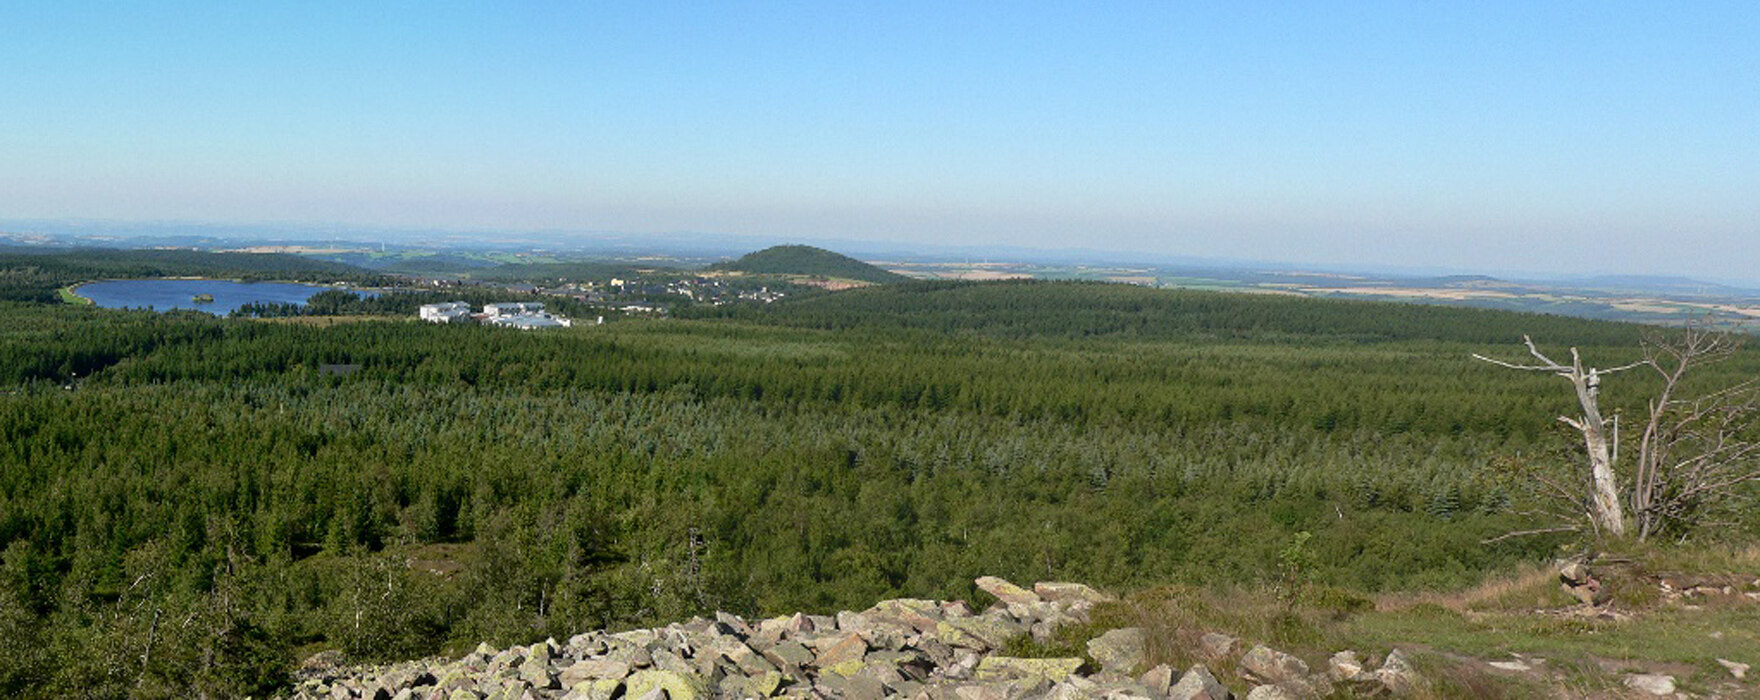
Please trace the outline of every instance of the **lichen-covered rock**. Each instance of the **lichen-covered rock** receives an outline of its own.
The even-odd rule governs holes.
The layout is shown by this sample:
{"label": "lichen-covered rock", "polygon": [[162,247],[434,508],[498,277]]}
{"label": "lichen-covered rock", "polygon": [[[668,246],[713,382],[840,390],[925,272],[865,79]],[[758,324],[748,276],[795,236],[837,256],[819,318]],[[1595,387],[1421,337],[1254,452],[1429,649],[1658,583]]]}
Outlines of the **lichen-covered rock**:
{"label": "lichen-covered rock", "polygon": [[936,632],[942,642],[955,646],[982,651],[1002,648],[1011,640],[1026,634],[1027,630],[1004,615],[988,614],[981,616],[951,617],[938,624]]}
{"label": "lichen-covered rock", "polygon": [[663,690],[669,700],[694,700],[707,696],[707,688],[702,678],[695,676],[670,671],[653,669],[641,671],[631,675],[626,681],[627,695],[638,698],[654,690]]}
{"label": "lichen-covered rock", "polygon": [[1084,660],[1080,658],[1029,658],[994,656],[988,656],[981,660],[975,671],[975,677],[980,680],[1003,680],[1025,678],[1042,678],[1054,682],[1062,682],[1083,665]]}
{"label": "lichen-covered rock", "polygon": [[1041,599],[1055,603],[1067,604],[1080,601],[1090,603],[1113,602],[1113,598],[1080,583],[1062,582],[1039,582],[1034,585],[1034,591]]}
{"label": "lichen-covered rock", "polygon": [[1089,654],[1103,670],[1130,675],[1145,663],[1147,638],[1145,632],[1140,628],[1123,628],[1111,630],[1088,642],[1087,647]]}
{"label": "lichen-covered rock", "polygon": [[982,590],[994,596],[1006,604],[1017,604],[1038,603],[1043,601],[1039,595],[1033,591],[1022,588],[998,577],[985,576],[975,580],[975,584]]}
{"label": "lichen-covered rock", "polygon": [[593,679],[579,682],[571,686],[567,694],[563,696],[564,700],[611,700],[621,694],[623,687],[623,681],[615,679]]}

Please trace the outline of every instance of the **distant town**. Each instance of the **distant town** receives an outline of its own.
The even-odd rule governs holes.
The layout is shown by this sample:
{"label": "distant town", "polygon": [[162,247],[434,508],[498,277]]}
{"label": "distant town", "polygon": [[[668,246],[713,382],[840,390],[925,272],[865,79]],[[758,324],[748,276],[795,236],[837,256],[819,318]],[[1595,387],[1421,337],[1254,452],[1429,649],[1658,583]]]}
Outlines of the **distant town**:
{"label": "distant town", "polygon": [[[486,304],[480,312],[473,312],[467,302],[457,301],[423,305],[418,310],[419,319],[433,323],[474,323],[528,330],[573,326],[573,322],[569,318],[546,312],[541,302],[514,302]],[[603,323],[603,317],[599,317],[596,322]]]}

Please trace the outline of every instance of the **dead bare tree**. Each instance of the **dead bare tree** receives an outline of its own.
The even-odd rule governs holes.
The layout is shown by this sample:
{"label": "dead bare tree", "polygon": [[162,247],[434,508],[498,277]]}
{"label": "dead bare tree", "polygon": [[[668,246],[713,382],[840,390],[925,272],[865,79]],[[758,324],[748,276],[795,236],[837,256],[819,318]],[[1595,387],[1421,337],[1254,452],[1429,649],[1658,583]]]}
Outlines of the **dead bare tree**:
{"label": "dead bare tree", "polygon": [[1688,371],[1729,358],[1743,346],[1741,337],[1694,324],[1673,335],[1653,334],[1646,338],[1643,364],[1653,369],[1662,380],[1662,389],[1649,405],[1649,417],[1640,441],[1630,501],[1640,540],[1695,524],[1739,496],[1741,484],[1760,481],[1760,445],[1755,432],[1760,419],[1760,380],[1751,380],[1693,398],[1681,398]]}
{"label": "dead bare tree", "polygon": [[[1579,508],[1597,533],[1618,537],[1634,527],[1639,541],[1670,531],[1684,531],[1743,498],[1743,484],[1760,483],[1760,378],[1689,397],[1686,381],[1692,370],[1727,359],[1742,349],[1742,336],[1696,323],[1682,329],[1645,334],[1642,360],[1610,369],[1585,367],[1577,349],[1572,347],[1569,365],[1548,358],[1526,335],[1522,340],[1536,363],[1509,362],[1474,354],[1476,359],[1515,370],[1549,372],[1570,380],[1583,415],[1558,419],[1581,433],[1587,454],[1589,473],[1587,493],[1573,485],[1534,474],[1539,494]],[[1645,366],[1657,374],[1662,385],[1648,406],[1648,418],[1638,442],[1638,455],[1624,499],[1616,466],[1618,454],[1617,422],[1610,427],[1599,407],[1599,390],[1603,376]],[[1490,540],[1573,529],[1568,527],[1525,531]]]}
{"label": "dead bare tree", "polygon": [[1607,423],[1599,407],[1599,395],[1602,378],[1608,375],[1646,365],[1641,361],[1609,369],[1585,368],[1577,348],[1570,348],[1571,363],[1567,366],[1543,354],[1528,336],[1523,337],[1525,345],[1538,364],[1523,364],[1505,361],[1474,354],[1477,359],[1507,368],[1525,371],[1549,372],[1568,379],[1574,387],[1582,413],[1579,417],[1560,416],[1559,420],[1581,432],[1588,455],[1590,476],[1590,496],[1586,504],[1589,523],[1596,531],[1617,537],[1625,534],[1626,526],[1614,465],[1614,452]]}

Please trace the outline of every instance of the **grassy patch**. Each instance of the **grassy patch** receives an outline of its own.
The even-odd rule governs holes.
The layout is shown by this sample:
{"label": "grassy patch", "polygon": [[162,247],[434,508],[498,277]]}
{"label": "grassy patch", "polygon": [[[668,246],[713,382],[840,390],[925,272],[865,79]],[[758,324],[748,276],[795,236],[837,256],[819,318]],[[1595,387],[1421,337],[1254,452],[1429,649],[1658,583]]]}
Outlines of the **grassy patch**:
{"label": "grassy patch", "polygon": [[[1203,662],[1223,681],[1236,685],[1234,659],[1201,659],[1200,637],[1217,631],[1241,639],[1241,651],[1260,643],[1298,656],[1319,672],[1332,652],[1353,648],[1376,664],[1394,647],[1410,655],[1432,687],[1426,693],[1438,697],[1599,697],[1625,694],[1622,679],[1626,673],[1664,673],[1674,676],[1684,691],[1729,693],[1733,679],[1717,662],[1718,657],[1760,666],[1760,603],[1736,590],[1676,600],[1662,594],[1651,571],[1660,567],[1720,580],[1741,572],[1752,582],[1760,561],[1754,549],[1700,548],[1694,551],[1658,550],[1620,558],[1620,563],[1597,567],[1597,575],[1614,587],[1613,618],[1581,610],[1560,588],[1551,566],[1527,566],[1492,576],[1475,586],[1457,590],[1383,595],[1366,607],[1363,598],[1339,589],[1312,589],[1292,599],[1271,588],[1204,589],[1187,586],[1150,589],[1096,610],[1095,624],[1074,635],[1090,637],[1110,627],[1139,626],[1149,630],[1149,664],[1167,663],[1179,668]],[[1487,662],[1520,659],[1535,663],[1532,673],[1493,669]]]}
{"label": "grassy patch", "polygon": [[58,288],[58,293],[62,302],[73,305],[87,306],[96,304],[91,299],[81,296],[74,291],[74,285]]}

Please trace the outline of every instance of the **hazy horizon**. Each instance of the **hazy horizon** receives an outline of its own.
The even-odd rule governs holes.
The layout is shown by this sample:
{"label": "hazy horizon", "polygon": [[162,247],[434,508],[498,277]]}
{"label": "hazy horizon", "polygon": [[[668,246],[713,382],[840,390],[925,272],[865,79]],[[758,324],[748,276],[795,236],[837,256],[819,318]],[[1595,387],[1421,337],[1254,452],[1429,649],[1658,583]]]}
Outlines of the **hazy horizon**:
{"label": "hazy horizon", "polygon": [[98,9],[34,2],[1,8],[4,109],[0,116],[0,219],[156,221],[469,231],[614,231],[633,236],[725,235],[764,239],[1095,251],[1300,264],[1590,275],[1671,275],[1754,282],[1760,224],[1760,43],[1760,7],[1747,4],[1353,4],[1317,6],[1125,3],[1090,9],[1025,2],[998,13],[929,3],[587,7],[558,4],[370,5],[323,3],[286,7],[193,2]]}

